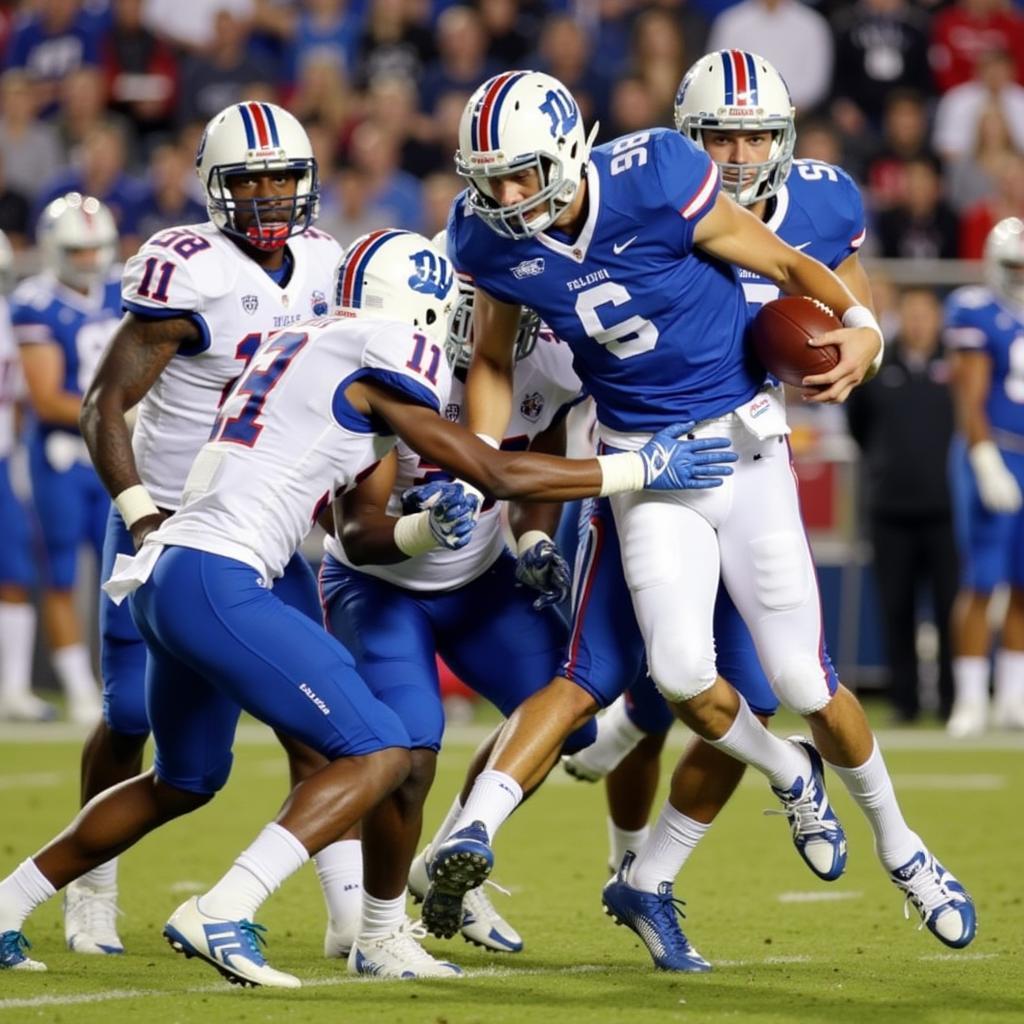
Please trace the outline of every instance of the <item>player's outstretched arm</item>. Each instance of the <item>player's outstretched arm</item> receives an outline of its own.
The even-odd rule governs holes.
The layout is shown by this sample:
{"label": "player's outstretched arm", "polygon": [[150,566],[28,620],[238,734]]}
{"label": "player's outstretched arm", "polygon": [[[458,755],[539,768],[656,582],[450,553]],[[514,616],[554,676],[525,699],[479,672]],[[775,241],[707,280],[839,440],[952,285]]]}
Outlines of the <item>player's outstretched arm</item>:
{"label": "player's outstretched arm", "polygon": [[470,430],[497,439],[502,438],[510,419],[514,368],[514,345],[521,314],[521,306],[499,302],[477,287],[474,294],[473,317],[473,354],[465,385],[466,423]]}
{"label": "player's outstretched arm", "polygon": [[692,425],[676,424],[658,433],[639,451],[579,460],[567,459],[531,452],[505,452],[492,448],[460,425],[444,420],[433,411],[381,385],[364,379],[351,385],[345,393],[351,403],[383,418],[400,437],[423,457],[500,499],[532,501],[564,501],[648,488],[661,490],[720,486],[722,477],[733,472],[728,463],[737,460],[726,438],[677,439]]}
{"label": "player's outstretched arm", "polygon": [[199,330],[191,321],[181,318],[147,320],[128,313],[123,318],[101,358],[97,371],[82,401],[80,428],[98,474],[119,508],[138,546],[147,533],[158,526],[162,517],[142,487],[132,451],[131,436],[124,417],[146,394],[183,342],[198,340]]}
{"label": "player's outstretched arm", "polygon": [[817,344],[837,344],[841,352],[840,362],[828,373],[805,378],[803,383],[810,387],[826,386],[808,400],[816,402],[841,402],[876,367],[882,351],[882,336],[871,310],[850,290],[839,276],[823,264],[783,242],[759,219],[721,193],[713,208],[697,225],[694,232],[694,242],[715,257],[738,265],[774,281],[787,294],[806,295],[829,306],[844,323],[844,328],[818,337]]}

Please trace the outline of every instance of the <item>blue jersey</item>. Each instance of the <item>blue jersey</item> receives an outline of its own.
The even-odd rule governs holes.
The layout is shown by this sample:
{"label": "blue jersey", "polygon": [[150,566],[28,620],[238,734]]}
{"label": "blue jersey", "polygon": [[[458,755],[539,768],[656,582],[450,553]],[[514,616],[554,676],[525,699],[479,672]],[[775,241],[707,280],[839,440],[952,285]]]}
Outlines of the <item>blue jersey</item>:
{"label": "blue jersey", "polygon": [[587,168],[588,212],[580,235],[570,242],[554,231],[523,240],[504,239],[468,211],[465,193],[456,200],[449,220],[448,251],[458,270],[470,275],[478,287],[503,303],[530,305],[572,350],[575,371],[596,402],[599,421],[612,430],[630,433],[652,432],[679,420],[704,420],[731,411],[756,395],[766,376],[743,342],[749,314],[735,268],[695,250],[692,236],[698,221],[712,209],[719,189],[718,170],[707,155],[676,132],[656,128],[594,149]]}
{"label": "blue jersey", "polygon": [[[66,287],[48,273],[28,278],[16,289],[10,300],[11,319],[18,345],[55,344],[60,346],[64,359],[63,390],[81,395],[89,385],[100,358],[120,319],[121,312],[119,272],[86,296]],[[40,428],[44,434],[53,429],[69,432],[77,429],[69,424],[48,424],[41,421]]]}
{"label": "blue jersey", "polygon": [[[824,162],[812,160],[795,160],[787,181],[778,192],[766,224],[779,238],[834,270],[863,244],[866,232],[863,204],[858,187],[844,170]],[[780,296],[780,291],[775,283],[741,267],[738,272],[752,312]]]}
{"label": "blue jersey", "polygon": [[1014,310],[988,288],[967,287],[956,290],[946,301],[944,341],[950,349],[985,352],[991,360],[991,379],[985,407],[994,440],[998,446],[1022,452],[1024,444],[1024,312]]}

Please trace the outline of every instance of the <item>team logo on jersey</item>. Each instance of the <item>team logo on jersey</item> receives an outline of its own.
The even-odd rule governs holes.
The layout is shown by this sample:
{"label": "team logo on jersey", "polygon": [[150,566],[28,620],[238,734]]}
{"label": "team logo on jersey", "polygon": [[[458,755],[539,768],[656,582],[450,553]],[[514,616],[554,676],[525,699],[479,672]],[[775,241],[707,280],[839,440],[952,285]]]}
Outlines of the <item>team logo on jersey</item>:
{"label": "team logo on jersey", "polygon": [[543,257],[538,257],[525,260],[515,266],[510,268],[513,275],[517,280],[538,276],[544,273],[545,267],[545,261]]}
{"label": "team logo on jersey", "polygon": [[433,251],[425,249],[410,256],[410,260],[414,265],[414,271],[408,280],[409,286],[416,292],[433,295],[439,299],[444,299],[451,289],[454,278],[454,272],[449,262]]}
{"label": "team logo on jersey", "polygon": [[254,294],[248,294],[241,297],[241,304],[244,311],[251,315],[257,311],[259,304],[258,296]]}
{"label": "team logo on jersey", "polygon": [[325,316],[328,312],[328,306],[325,293],[319,290],[314,290],[311,299],[312,312],[316,317]]}
{"label": "team logo on jersey", "polygon": [[520,412],[523,417],[531,422],[535,422],[539,419],[544,407],[544,398],[542,394],[538,392],[533,392],[525,396],[522,401],[520,407]]}
{"label": "team logo on jersey", "polygon": [[455,402],[446,404],[445,415],[446,419],[451,422],[458,422],[461,414],[461,405]]}
{"label": "team logo on jersey", "polygon": [[551,119],[550,130],[552,137],[557,138],[568,134],[577,123],[579,116],[579,109],[572,97],[562,90],[551,89],[547,93],[544,101],[540,106],[539,110]]}

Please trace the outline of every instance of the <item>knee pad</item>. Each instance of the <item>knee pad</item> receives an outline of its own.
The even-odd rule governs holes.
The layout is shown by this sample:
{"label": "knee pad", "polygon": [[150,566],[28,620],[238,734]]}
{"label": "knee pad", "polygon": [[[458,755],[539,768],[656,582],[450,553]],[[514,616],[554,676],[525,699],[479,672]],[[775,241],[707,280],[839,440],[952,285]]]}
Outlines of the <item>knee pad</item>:
{"label": "knee pad", "polygon": [[796,531],[780,531],[753,539],[749,542],[754,586],[759,602],[767,609],[773,611],[781,611],[801,606],[807,599],[813,582],[811,575],[806,537]]}
{"label": "knee pad", "polygon": [[796,655],[787,660],[775,675],[772,684],[774,689],[782,704],[795,713],[804,716],[820,710],[828,704],[833,695],[835,688],[832,684],[833,675],[819,659],[809,655]]}
{"label": "knee pad", "polygon": [[661,635],[655,638],[648,651],[650,675],[659,693],[667,700],[678,703],[689,700],[710,688],[718,676],[713,650],[705,650],[689,645],[678,634],[668,635],[666,630]]}

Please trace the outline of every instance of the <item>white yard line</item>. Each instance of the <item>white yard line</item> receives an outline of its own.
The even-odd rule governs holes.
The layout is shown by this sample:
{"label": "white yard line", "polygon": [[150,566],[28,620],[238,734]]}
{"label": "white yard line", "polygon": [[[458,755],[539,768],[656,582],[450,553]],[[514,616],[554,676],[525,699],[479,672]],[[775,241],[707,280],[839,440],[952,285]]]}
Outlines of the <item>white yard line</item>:
{"label": "white yard line", "polygon": [[820,891],[790,891],[779,893],[776,899],[780,902],[788,904],[795,903],[835,902],[859,899],[863,894],[858,891],[835,891],[824,890]]}

